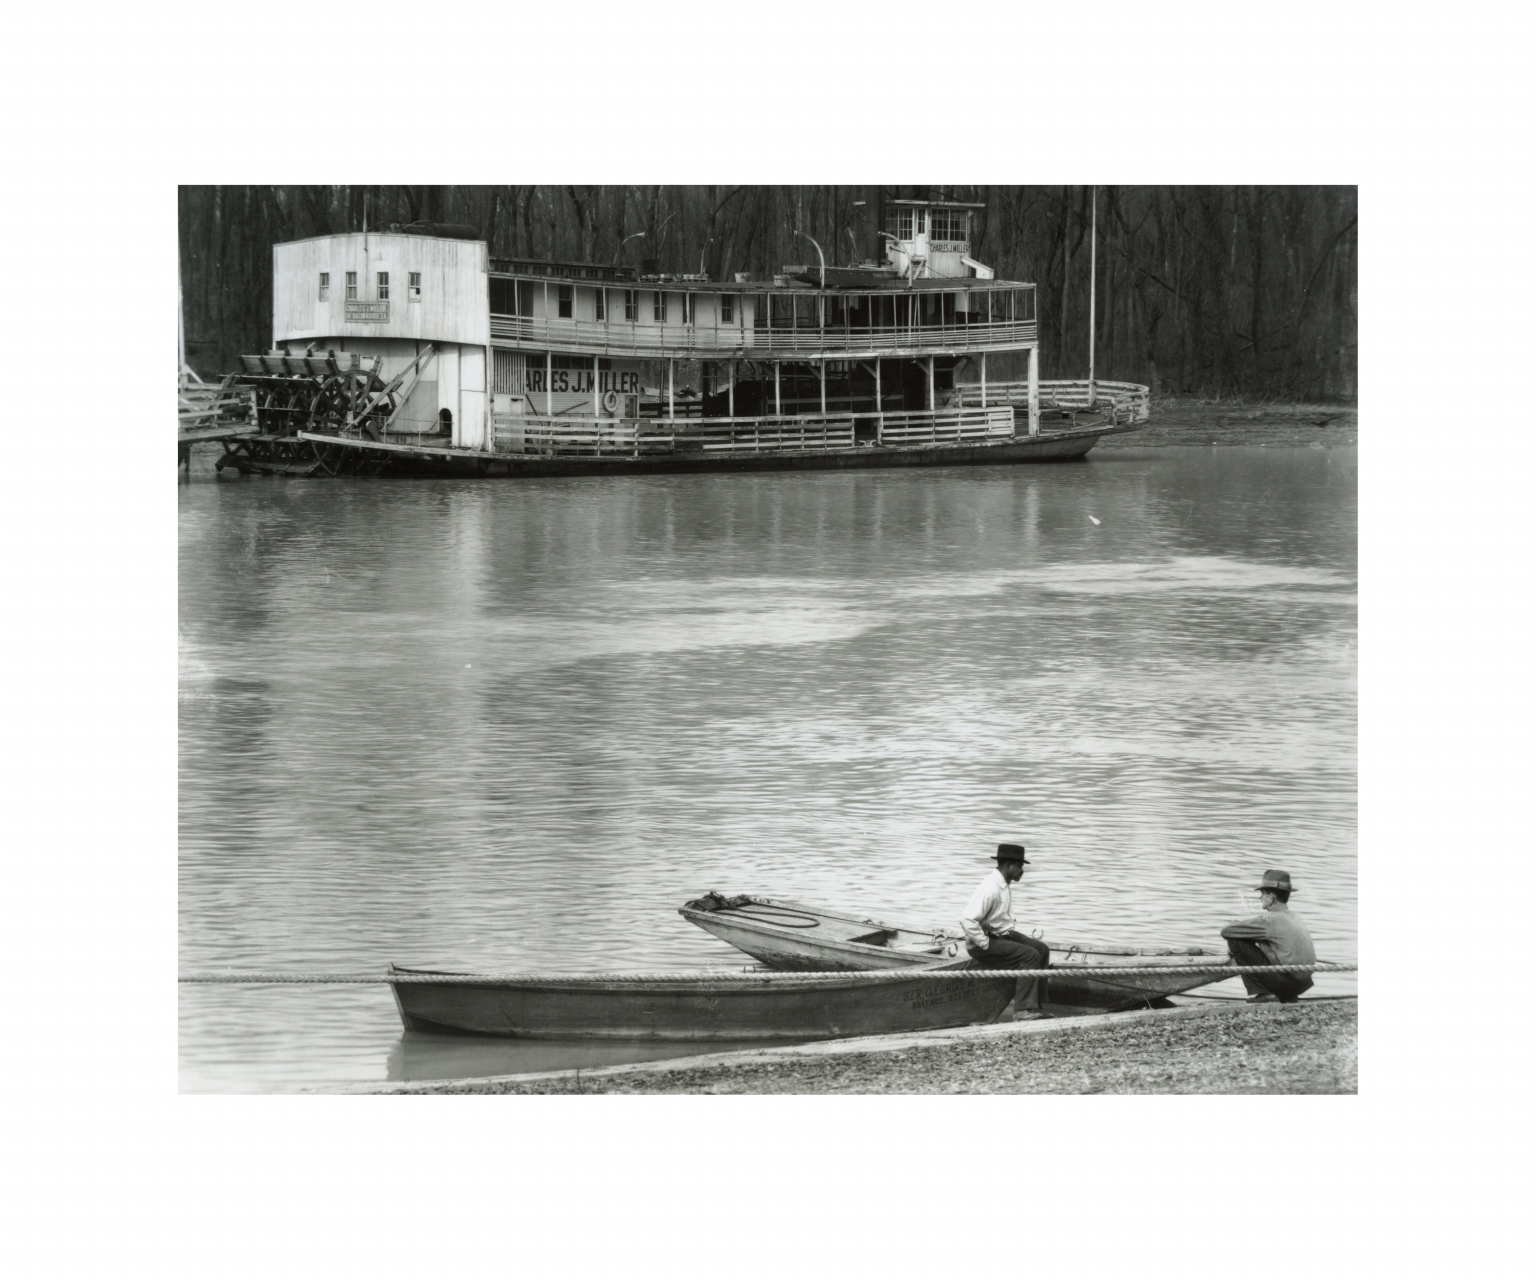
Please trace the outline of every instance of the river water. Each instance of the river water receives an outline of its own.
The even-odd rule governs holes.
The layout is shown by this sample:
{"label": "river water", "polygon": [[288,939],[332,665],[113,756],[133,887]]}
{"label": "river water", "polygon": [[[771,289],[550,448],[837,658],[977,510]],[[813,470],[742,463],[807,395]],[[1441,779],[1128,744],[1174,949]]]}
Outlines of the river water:
{"label": "river water", "polygon": [[[1356,451],[1231,447],[1103,450],[1076,464],[826,474],[495,481],[246,480],[180,488],[180,969],[378,971],[388,962],[504,972],[739,966],[748,960],[675,914],[682,902],[709,889],[801,899],[905,923],[951,926],[999,839],[1023,840],[1032,864],[1015,899],[1023,927],[1056,941],[1217,944],[1220,925],[1258,907],[1251,887],[1266,867],[1289,869],[1322,959],[1356,957]],[[403,1034],[386,987],[181,987],[180,1053],[182,1090],[289,1090],[327,1082],[480,1074],[611,1061],[623,1047],[533,1046]],[[1353,990],[1351,979],[1321,978],[1318,992]]]}

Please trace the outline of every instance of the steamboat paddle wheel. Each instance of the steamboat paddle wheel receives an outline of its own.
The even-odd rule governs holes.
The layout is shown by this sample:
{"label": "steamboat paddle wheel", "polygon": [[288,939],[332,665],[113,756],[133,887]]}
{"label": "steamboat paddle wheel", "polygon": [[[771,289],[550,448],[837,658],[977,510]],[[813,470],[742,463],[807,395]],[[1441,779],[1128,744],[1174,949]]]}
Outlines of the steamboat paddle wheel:
{"label": "steamboat paddle wheel", "polygon": [[388,383],[381,377],[381,359],[343,352],[244,355],[235,383],[252,388],[256,405],[256,428],[229,439],[216,467],[265,474],[320,475],[377,475],[387,464],[388,456],[319,440],[315,436],[331,436],[339,440],[382,440],[404,402],[429,347]]}

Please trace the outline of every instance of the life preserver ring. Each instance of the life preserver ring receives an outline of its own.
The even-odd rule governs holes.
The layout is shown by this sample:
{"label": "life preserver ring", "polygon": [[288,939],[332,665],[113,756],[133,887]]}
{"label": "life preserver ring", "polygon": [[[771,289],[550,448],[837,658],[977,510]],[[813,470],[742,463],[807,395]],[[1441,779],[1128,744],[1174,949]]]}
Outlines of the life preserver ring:
{"label": "life preserver ring", "polygon": [[601,402],[604,410],[610,413],[614,413],[618,411],[620,400],[618,393],[613,390],[608,390],[603,394]]}

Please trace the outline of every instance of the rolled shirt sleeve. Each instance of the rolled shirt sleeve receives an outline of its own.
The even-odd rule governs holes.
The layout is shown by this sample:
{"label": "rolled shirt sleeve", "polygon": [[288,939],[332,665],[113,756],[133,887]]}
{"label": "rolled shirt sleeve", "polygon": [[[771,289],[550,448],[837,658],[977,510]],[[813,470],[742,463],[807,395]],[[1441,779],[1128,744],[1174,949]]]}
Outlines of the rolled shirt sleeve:
{"label": "rolled shirt sleeve", "polygon": [[960,922],[968,944],[976,949],[987,950],[989,946],[989,939],[980,921],[990,915],[995,905],[996,890],[984,881],[971,895]]}

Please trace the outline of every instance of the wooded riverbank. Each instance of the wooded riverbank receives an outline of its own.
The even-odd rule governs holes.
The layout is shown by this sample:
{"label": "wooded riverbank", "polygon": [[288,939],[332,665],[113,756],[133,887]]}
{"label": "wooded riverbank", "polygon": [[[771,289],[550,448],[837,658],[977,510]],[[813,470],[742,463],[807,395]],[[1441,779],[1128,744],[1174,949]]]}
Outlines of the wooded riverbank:
{"label": "wooded riverbank", "polygon": [[[1042,377],[1085,377],[1089,363],[1089,317],[1092,309],[1098,375],[1188,394],[1350,398],[1356,393],[1357,205],[1355,188],[1344,186],[1102,186],[885,186],[383,186],[184,186],[179,189],[179,244],[188,360],[206,377],[231,367],[241,353],[267,350],[272,340],[272,245],[310,237],[423,221],[465,224],[485,238],[491,257],[609,263],[727,280],[742,272],[760,282],[823,251],[829,266],[885,257],[886,200],[939,197],[978,204],[968,251],[1003,278],[1037,284]],[[1024,376],[997,364],[994,377]]]}

